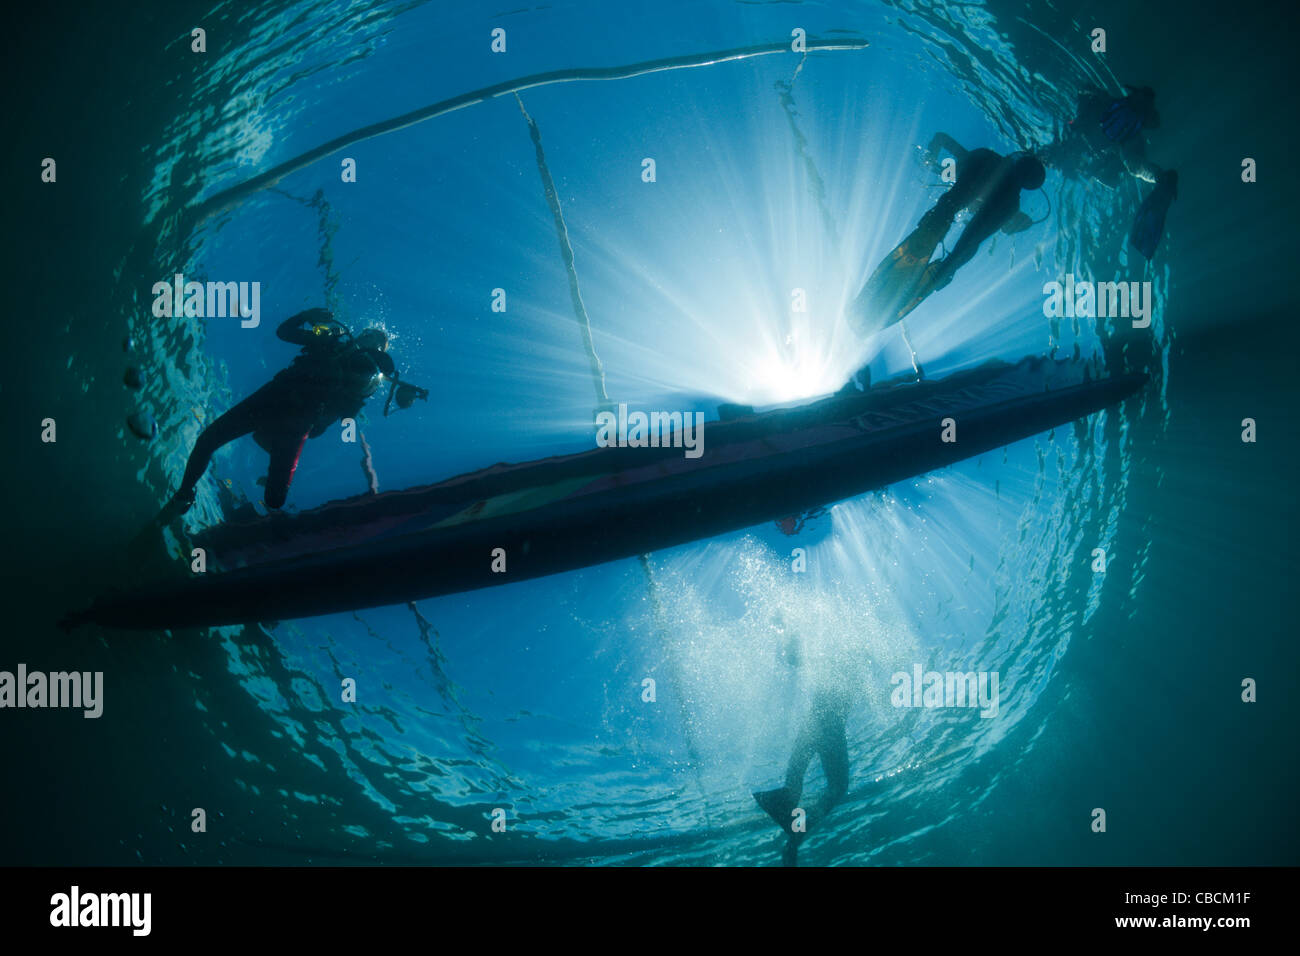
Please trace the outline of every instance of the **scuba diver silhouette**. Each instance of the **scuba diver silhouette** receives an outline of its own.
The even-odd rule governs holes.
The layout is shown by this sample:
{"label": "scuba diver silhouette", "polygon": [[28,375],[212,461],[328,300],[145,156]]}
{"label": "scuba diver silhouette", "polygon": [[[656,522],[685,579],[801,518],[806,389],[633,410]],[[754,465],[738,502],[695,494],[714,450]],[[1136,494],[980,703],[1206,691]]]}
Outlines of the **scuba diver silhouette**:
{"label": "scuba diver silhouette", "polygon": [[[794,672],[802,672],[811,692],[810,705],[801,720],[787,765],[783,785],[775,789],[752,793],[756,802],[787,836],[781,855],[785,866],[796,866],[798,849],[811,829],[821,823],[831,811],[848,794],[850,765],[846,727],[848,714],[863,685],[864,677],[856,654],[849,652],[813,654],[809,661],[801,650],[802,637],[793,633],[786,642],[782,656]],[[801,806],[805,776],[814,756],[818,757],[826,782],[825,789],[811,806]],[[780,631],[785,631],[784,615],[779,615],[775,623]]]}
{"label": "scuba diver silhouette", "polygon": [[[1008,233],[1021,231],[1033,222],[1020,210],[1020,191],[1041,188],[1046,171],[1037,157],[1025,151],[1004,156],[985,148],[967,150],[945,133],[937,133],[925,153],[931,164],[942,147],[956,159],[956,180],[922,218],[916,228],[879,265],[858,295],[851,312],[861,334],[869,335],[903,319],[929,295],[950,283],[957,270],[972,259],[982,243],[1000,229]],[[963,209],[973,210],[973,215],[950,252],[937,262],[930,259]]]}
{"label": "scuba diver silhouette", "polygon": [[1114,189],[1125,174],[1151,183],[1155,182],[1161,170],[1147,159],[1145,132],[1160,127],[1160,118],[1155,106],[1155,91],[1149,87],[1129,87],[1127,96],[1117,97],[1096,89],[1086,89],[1078,96],[1075,115],[1059,133],[1056,139],[1040,151],[1044,160],[1068,175],[1086,175]]}
{"label": "scuba diver silhouette", "polygon": [[922,219],[917,231],[923,231],[931,220],[946,233],[959,211],[970,208],[974,214],[951,251],[944,259],[927,267],[926,276],[929,286],[926,293],[942,288],[950,282],[958,269],[973,257],[982,243],[997,231],[1013,234],[1029,227],[1033,222],[1020,208],[1020,192],[1039,189],[1045,181],[1045,170],[1041,161],[1032,153],[1021,151],[1004,157],[988,149],[967,150],[945,133],[936,133],[927,150],[927,156],[936,158],[940,149],[948,151],[956,161],[957,180]]}
{"label": "scuba diver silhouette", "polygon": [[255,441],[271,455],[264,495],[266,507],[277,510],[283,506],[306,439],[321,436],[334,422],[355,416],[386,379],[391,382],[385,416],[395,396],[399,407],[409,407],[416,398],[427,398],[427,390],[400,382],[392,359],[387,353],[388,335],[378,328],[367,328],[355,336],[326,309],[316,308],[295,315],[281,324],[275,334],[282,340],[302,347],[301,353],[269,382],[212,422],[199,436],[192,451],[179,488],[162,514],[166,519],[185,513],[194,502],[195,488],[217,448],[252,432]]}
{"label": "scuba diver silhouette", "polygon": [[[850,694],[836,688],[820,688],[817,693],[797,735],[787,766],[784,786],[752,794],[757,803],[787,835],[782,860],[787,867],[797,865],[797,850],[811,828],[822,821],[848,793],[850,763],[847,746],[846,721],[851,702]],[[819,757],[827,786],[800,824],[795,815],[802,797],[804,778],[814,755]]]}
{"label": "scuba diver silhouette", "polygon": [[1163,235],[1166,214],[1177,194],[1177,171],[1162,169],[1147,158],[1145,132],[1160,127],[1160,118],[1155,106],[1155,92],[1152,88],[1126,86],[1127,96],[1119,97],[1094,89],[1086,89],[1078,98],[1075,118],[1068,123],[1055,140],[1041,151],[1044,160],[1069,175],[1089,177],[1114,190],[1126,174],[1156,186],[1141,203],[1130,231],[1129,241],[1148,261],[1153,257]]}

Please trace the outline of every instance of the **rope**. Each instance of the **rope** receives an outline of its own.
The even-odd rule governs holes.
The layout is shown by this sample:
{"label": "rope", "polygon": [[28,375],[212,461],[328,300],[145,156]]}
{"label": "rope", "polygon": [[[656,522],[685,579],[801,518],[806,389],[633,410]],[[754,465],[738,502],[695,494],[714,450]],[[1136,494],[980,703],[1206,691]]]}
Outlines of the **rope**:
{"label": "rope", "polygon": [[582,297],[574,260],[574,255],[557,191],[546,161],[539,128],[525,108],[521,98],[515,93],[515,98],[529,129],[530,136],[535,147],[537,164],[542,181],[547,202],[553,215],[561,253],[566,269],[575,316],[582,332],[584,346],[588,357],[598,402],[602,405],[608,405],[610,401],[606,388],[604,370],[594,347],[589,318]]}
{"label": "rope", "polygon": [[361,465],[363,472],[367,477],[369,494],[379,494],[379,484],[377,474],[374,467],[370,448],[365,438],[364,433],[358,432],[363,453],[361,460]]}
{"label": "rope", "polygon": [[[583,343],[589,359],[597,402],[605,406],[611,404],[606,386],[603,368],[594,347],[589,317],[582,299],[573,251],[558,194],[544,154],[539,127],[526,109],[519,94],[514,93],[522,115],[528,125],[530,136],[535,147],[537,163],[548,205],[551,209],[568,278],[575,315],[583,335]],[[664,629],[664,613],[647,553],[638,557],[645,576],[655,622],[655,631],[662,645],[671,681],[678,687],[683,686]],[[690,717],[684,699],[678,696],[678,709],[690,767],[697,787],[704,800],[705,820],[709,821],[707,796],[700,773],[700,758],[691,733]]]}
{"label": "rope", "polygon": [[779,81],[775,83],[781,105],[787,117],[795,142],[796,152],[803,162],[809,181],[809,190],[816,202],[822,217],[824,226],[831,237],[833,245],[838,247],[839,241],[837,225],[826,201],[826,191],[824,182],[809,150],[809,144],[798,124],[797,118],[798,114],[793,97],[793,86],[804,66],[807,58],[806,53],[789,81]]}
{"label": "rope", "polygon": [[[790,43],[784,41],[716,52],[657,59],[620,67],[604,68],[579,68],[534,74],[520,79],[500,83],[434,103],[395,117],[368,125],[339,136],[246,181],[221,191],[192,207],[190,214],[196,224],[226,210],[248,196],[277,183],[285,177],[345,148],[505,94],[517,93],[530,88],[567,82],[619,80],[658,72],[706,66],[758,56],[790,51]],[[820,42],[811,40],[806,43],[806,51],[861,50],[869,45],[864,41],[840,42]]]}

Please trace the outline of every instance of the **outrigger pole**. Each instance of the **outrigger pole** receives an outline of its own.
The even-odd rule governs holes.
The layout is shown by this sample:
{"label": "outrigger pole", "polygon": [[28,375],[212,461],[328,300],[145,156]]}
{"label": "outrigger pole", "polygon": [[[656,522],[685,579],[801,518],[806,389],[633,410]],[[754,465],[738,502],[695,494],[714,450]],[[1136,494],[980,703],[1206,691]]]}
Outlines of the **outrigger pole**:
{"label": "outrigger pole", "polygon": [[[239,184],[219,192],[189,209],[188,214],[195,224],[230,208],[252,194],[276,184],[285,177],[354,144],[392,132],[501,96],[543,86],[567,82],[619,80],[653,73],[706,66],[760,56],[793,51],[791,42],[783,41],[742,48],[650,60],[619,67],[593,67],[551,71],[504,82],[437,102],[389,119],[370,124],[332,139]],[[821,41],[807,39],[801,53],[865,49],[867,41]]]}

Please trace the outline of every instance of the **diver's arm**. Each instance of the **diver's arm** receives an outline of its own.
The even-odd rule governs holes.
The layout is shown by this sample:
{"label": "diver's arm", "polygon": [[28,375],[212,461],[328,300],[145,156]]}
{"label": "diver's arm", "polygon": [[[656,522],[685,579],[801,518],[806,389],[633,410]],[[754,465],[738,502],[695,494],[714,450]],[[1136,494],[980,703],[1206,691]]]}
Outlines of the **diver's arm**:
{"label": "diver's arm", "polygon": [[938,132],[932,138],[926,150],[925,155],[928,164],[933,165],[936,161],[940,150],[948,151],[957,161],[959,166],[965,162],[968,151],[946,133]]}
{"label": "diver's arm", "polygon": [[940,210],[951,221],[960,210],[965,208],[980,198],[986,189],[991,174],[998,169],[1004,157],[984,147],[967,151],[958,161],[956,182],[952,184],[936,204],[935,209]]}
{"label": "diver's arm", "polygon": [[399,379],[395,364],[390,356],[383,352],[368,349],[355,351],[348,359],[348,379],[352,382],[344,391],[340,417],[354,419],[359,415],[369,398],[382,387],[396,383]]}
{"label": "diver's arm", "polygon": [[294,345],[305,346],[319,340],[313,328],[320,324],[333,321],[332,314],[325,308],[314,308],[299,313],[281,323],[276,333],[280,339]]}

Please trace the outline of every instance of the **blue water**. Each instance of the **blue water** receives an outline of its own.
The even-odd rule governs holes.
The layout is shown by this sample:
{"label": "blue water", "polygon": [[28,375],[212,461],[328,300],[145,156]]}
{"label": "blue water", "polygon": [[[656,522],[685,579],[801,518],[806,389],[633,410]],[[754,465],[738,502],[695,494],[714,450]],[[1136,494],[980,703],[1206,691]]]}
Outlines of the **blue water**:
{"label": "blue water", "polygon": [[[24,445],[11,480],[8,665],[105,671],[106,716],[4,711],[10,785],[1,863],[563,862],[758,865],[778,862],[779,835],[749,794],[778,784],[812,692],[829,679],[852,683],[850,794],[801,851],[807,865],[1297,863],[1294,650],[1294,302],[1278,241],[1296,209],[1294,186],[1278,182],[1295,134],[1242,105],[1295,78],[1287,53],[1245,21],[1216,30],[1215,81],[1183,54],[1205,18],[1118,5],[714,3],[570,3],[504,12],[487,5],[292,3],[137,13],[94,82],[79,59],[95,33],[89,21],[35,72],[83,126],[54,131],[55,109],[21,113],[17,153],[60,156],[59,192],[23,187],[16,314],[36,315],[2,387],[25,442],[47,413],[60,421],[57,446]],[[943,186],[919,155],[935,131],[1004,153],[1049,143],[1086,86],[1154,85],[1163,120],[1149,156],[1181,174],[1164,244],[1149,266],[1125,242],[1144,185],[1108,189],[1055,171],[1023,203],[1036,225],[996,239],[906,321],[928,376],[1056,349],[1153,377],[1141,396],[1078,423],[831,507],[793,538],[770,525],[571,573],[417,603],[256,627],[156,634],[61,634],[52,621],[109,585],[150,577],[183,546],[170,532],[150,566],[122,568],[124,544],[174,490],[198,432],[294,357],[273,329],[295,311],[325,305],[351,327],[382,326],[403,376],[429,387],[429,400],[386,418],[372,399],[361,425],[382,491],[589,447],[596,393],[528,129],[511,94],[345,147],[199,223],[180,213],[332,138],[445,98],[535,73],[631,63],[788,40],[793,28],[867,49],[771,55],[611,81],[554,83],[519,94],[541,132],[610,398],[650,408],[716,412],[718,403],[790,404],[832,392],[865,363],[877,380],[909,374],[910,358],[898,328],[861,340],[844,311],[874,267],[937,199]],[[1043,316],[1043,284],[1069,275],[1152,282],[1157,308],[1150,330]],[[998,671],[999,715],[893,707],[891,675],[917,663],[936,671]],[[261,322],[152,316],[150,287],[179,272],[191,279],[261,282]],[[329,436],[308,442],[289,497],[290,512],[366,491],[360,448]],[[260,504],[267,456],[246,437],[217,454],[185,523],[190,532],[221,520],[222,495]],[[141,408],[157,419],[158,437],[142,443],[125,424]],[[1110,53],[1089,51],[1092,25],[1108,26]],[[1260,183],[1240,183],[1241,156],[1259,159]],[[1259,443],[1240,442],[1242,417],[1261,420]],[[120,385],[127,363],[147,380],[138,395]],[[192,26],[208,30],[208,53],[189,53]],[[190,832],[191,808],[208,810],[209,832]],[[1240,701],[1245,677],[1260,681],[1259,702]],[[357,182],[341,182],[340,158],[356,159]],[[340,702],[342,679],[357,680],[357,703]],[[492,28],[506,29],[507,52],[490,52]],[[806,550],[808,571],[791,573],[794,547]],[[1090,830],[1096,807],[1107,809],[1107,833]]]}

